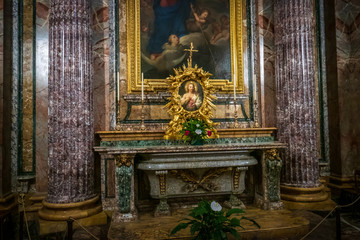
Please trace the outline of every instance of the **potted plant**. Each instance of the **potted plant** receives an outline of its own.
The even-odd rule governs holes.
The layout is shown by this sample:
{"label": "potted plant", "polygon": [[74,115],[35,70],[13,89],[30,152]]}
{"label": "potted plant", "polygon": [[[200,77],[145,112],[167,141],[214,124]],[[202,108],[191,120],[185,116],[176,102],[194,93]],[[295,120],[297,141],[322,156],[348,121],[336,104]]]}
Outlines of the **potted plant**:
{"label": "potted plant", "polygon": [[214,129],[205,122],[201,120],[192,118],[185,121],[182,125],[182,129],[180,132],[184,141],[189,143],[192,145],[201,145],[209,139],[213,133]]}
{"label": "potted plant", "polygon": [[194,208],[189,215],[193,219],[186,218],[180,221],[186,221],[179,224],[174,228],[170,234],[173,235],[177,232],[190,226],[190,231],[191,235],[197,235],[193,238],[196,240],[224,240],[228,239],[227,233],[229,233],[237,239],[241,238],[239,234],[235,228],[238,227],[243,228],[240,224],[240,220],[246,220],[250,221],[254,224],[259,228],[261,227],[253,220],[243,216],[239,219],[235,217],[230,218],[232,214],[237,213],[244,213],[244,210],[236,208],[227,211],[223,211],[222,206],[218,203],[214,201],[211,204],[204,200],[202,200],[198,205],[198,207]]}

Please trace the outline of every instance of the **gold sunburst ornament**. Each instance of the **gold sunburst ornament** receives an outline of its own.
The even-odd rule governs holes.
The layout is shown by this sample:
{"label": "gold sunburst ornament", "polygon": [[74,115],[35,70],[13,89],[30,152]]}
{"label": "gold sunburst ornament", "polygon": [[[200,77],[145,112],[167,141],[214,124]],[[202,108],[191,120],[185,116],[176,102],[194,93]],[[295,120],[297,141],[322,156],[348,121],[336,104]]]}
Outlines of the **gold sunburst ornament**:
{"label": "gold sunburst ornament", "polygon": [[183,131],[184,123],[193,119],[204,122],[208,128],[212,130],[212,137],[219,137],[215,128],[216,124],[209,118],[213,117],[212,111],[216,106],[211,102],[217,98],[213,95],[215,92],[215,88],[210,83],[209,79],[212,74],[203,70],[196,65],[192,68],[192,53],[198,51],[193,49],[193,43],[191,43],[190,48],[184,50],[190,52],[190,55],[187,61],[187,66],[183,65],[182,68],[174,69],[175,74],[174,76],[170,75],[167,79],[169,86],[169,90],[173,95],[169,98],[170,102],[164,106],[168,109],[168,113],[172,116],[172,119],[167,127],[164,138],[167,139],[183,139],[184,135],[180,133]]}

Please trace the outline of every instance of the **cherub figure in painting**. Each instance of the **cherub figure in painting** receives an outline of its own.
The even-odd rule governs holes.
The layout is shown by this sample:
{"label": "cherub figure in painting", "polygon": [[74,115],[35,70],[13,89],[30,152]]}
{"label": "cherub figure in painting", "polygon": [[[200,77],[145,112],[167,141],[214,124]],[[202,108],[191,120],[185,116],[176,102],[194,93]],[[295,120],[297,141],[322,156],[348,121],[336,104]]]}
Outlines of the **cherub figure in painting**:
{"label": "cherub figure in painting", "polygon": [[212,24],[213,28],[213,35],[210,40],[210,43],[214,45],[215,44],[220,40],[223,40],[228,41],[230,38],[230,20],[228,16],[224,15],[223,14],[220,18],[220,23],[222,24],[219,24],[216,22]]}
{"label": "cherub figure in painting", "polygon": [[171,34],[168,39],[168,43],[167,41],[162,47],[164,51],[156,56],[151,56],[151,58],[150,59],[144,55],[142,55],[142,58],[149,64],[155,67],[160,70],[169,70],[183,61],[186,55],[183,50],[184,50],[184,46],[180,44],[179,38],[176,34]]}
{"label": "cherub figure in painting", "polygon": [[195,9],[192,3],[191,6],[191,10],[193,14],[194,18],[187,21],[187,29],[190,33],[193,32],[199,32],[202,30],[206,29],[208,25],[208,20],[210,13],[211,12],[207,9],[201,9],[198,13]]}
{"label": "cherub figure in painting", "polygon": [[202,101],[200,96],[199,95],[197,85],[194,81],[190,81],[185,84],[185,93],[181,98],[181,104],[184,109],[188,111],[194,111],[198,109],[199,109],[202,104]]}

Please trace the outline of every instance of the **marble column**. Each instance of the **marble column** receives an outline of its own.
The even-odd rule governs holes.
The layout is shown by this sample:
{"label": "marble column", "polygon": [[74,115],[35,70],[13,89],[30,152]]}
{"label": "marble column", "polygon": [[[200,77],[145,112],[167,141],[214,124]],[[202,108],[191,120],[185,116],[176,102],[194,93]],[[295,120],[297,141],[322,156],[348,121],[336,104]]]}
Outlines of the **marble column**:
{"label": "marble column", "polygon": [[327,194],[323,192],[323,188],[320,183],[319,176],[317,124],[317,110],[315,68],[315,53],[314,46],[315,42],[314,29],[314,10],[312,0],[274,0],[275,35],[276,57],[275,71],[277,102],[277,119],[278,137],[281,142],[287,143],[288,147],[284,152],[282,158],[284,162],[282,177],[281,195],[284,200],[300,201],[319,201],[327,199]]}
{"label": "marble column", "polygon": [[[49,34],[49,110],[48,134],[49,140],[49,170],[48,193],[43,209],[39,213],[40,217],[50,220],[60,220],[62,216],[53,216],[51,209],[69,207],[68,216],[82,218],[96,213],[102,210],[97,205],[98,197],[94,192],[94,162],[93,149],[94,141],[93,102],[92,61],[90,10],[90,1],[84,0],[53,0],[50,7]],[[84,209],[83,203],[93,209],[83,214],[77,214],[74,208]]]}

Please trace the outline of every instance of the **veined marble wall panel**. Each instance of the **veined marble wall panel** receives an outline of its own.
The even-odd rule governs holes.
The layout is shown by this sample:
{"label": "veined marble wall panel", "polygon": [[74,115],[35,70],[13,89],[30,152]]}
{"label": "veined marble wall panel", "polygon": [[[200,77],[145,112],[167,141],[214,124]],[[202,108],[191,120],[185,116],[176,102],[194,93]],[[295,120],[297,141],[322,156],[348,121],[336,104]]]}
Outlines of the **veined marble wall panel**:
{"label": "veined marble wall panel", "polygon": [[[4,6],[3,0],[0,0],[0,117],[0,158],[2,158],[2,154],[3,136],[2,138],[3,134],[3,63],[4,65],[3,58],[4,53],[3,50],[3,37],[4,23],[3,12],[4,14],[3,8],[3,4]],[[0,165],[1,163],[2,159],[1,161],[0,159]]]}
{"label": "veined marble wall panel", "polygon": [[[126,6],[127,0],[118,0],[119,4],[119,21],[118,25],[119,29],[119,77],[120,99],[122,99],[122,95],[123,96],[127,94],[127,80],[126,82],[127,76],[127,27],[126,20],[127,16],[126,11]],[[120,112],[124,114],[120,115],[120,117],[126,116],[126,112],[127,104],[124,100],[120,100]]]}
{"label": "veined marble wall panel", "polygon": [[358,123],[360,116],[360,35],[360,1],[356,0],[344,1],[336,0],[336,25],[338,64],[339,105],[340,115],[340,132],[342,169],[342,177],[351,177],[355,168],[360,169],[360,126]]}
{"label": "veined marble wall panel", "polygon": [[[246,0],[242,0],[242,23],[243,21],[242,30],[242,37],[243,55],[243,68],[244,88],[244,92],[245,96],[250,94],[249,87],[249,71],[251,71],[249,68],[249,55],[252,53],[249,53],[248,44],[248,26],[247,18],[248,14],[248,10],[250,3],[250,1]],[[249,106],[249,98],[245,98],[247,99],[243,99],[243,102],[247,105],[245,106]],[[248,107],[246,107],[246,112],[247,116],[250,116],[250,112]],[[233,113],[229,114],[229,118],[233,118]],[[225,105],[221,107],[227,108],[227,106]]]}
{"label": "veined marble wall panel", "polygon": [[48,168],[48,162],[47,164],[48,156],[48,70],[49,36],[49,18],[50,0],[40,0],[36,2],[36,190],[39,192],[47,192]]}
{"label": "veined marble wall panel", "polygon": [[259,94],[261,99],[261,111],[262,121],[263,127],[274,127],[276,124],[276,104],[275,81],[275,71],[274,67],[275,61],[274,29],[273,8],[273,0],[262,0],[258,2],[258,15],[259,37],[259,66],[260,70],[259,73],[260,83],[261,89]]}
{"label": "veined marble wall panel", "polygon": [[18,126],[18,119],[19,103],[18,99],[19,93],[19,83],[18,78],[20,70],[19,69],[18,59],[19,59],[19,24],[19,0],[13,0],[12,11],[12,46],[11,53],[12,51],[12,86],[11,101],[12,105],[11,114],[11,176],[12,174],[11,181],[12,191],[17,191],[16,187],[17,183],[18,163],[18,159],[19,151],[18,147],[19,143],[18,134],[20,130]]}
{"label": "veined marble wall panel", "polygon": [[[110,130],[110,113],[115,111],[114,88],[114,84],[110,84],[109,54],[110,50],[109,25],[109,1],[93,0],[92,3],[92,8],[93,52],[93,63],[94,101],[94,127],[95,131],[106,130]],[[111,79],[113,80],[113,75]]]}
{"label": "veined marble wall panel", "polygon": [[20,159],[21,163],[20,167],[21,167],[20,171],[26,173],[30,172],[34,172],[33,165],[34,141],[34,100],[35,102],[34,96],[34,66],[33,57],[34,51],[33,44],[34,40],[33,11],[33,0],[22,0],[23,7],[22,18],[22,23],[20,23],[22,26],[22,59],[20,59],[22,66],[22,72],[20,76],[20,82],[22,82],[22,119],[19,120],[22,121],[22,156]]}

